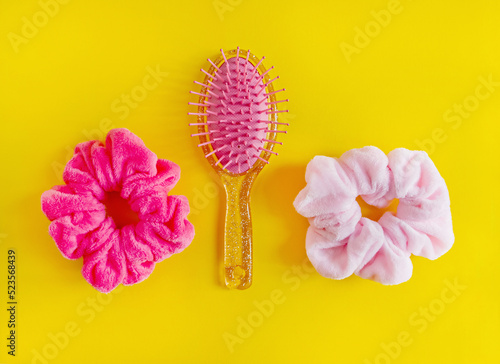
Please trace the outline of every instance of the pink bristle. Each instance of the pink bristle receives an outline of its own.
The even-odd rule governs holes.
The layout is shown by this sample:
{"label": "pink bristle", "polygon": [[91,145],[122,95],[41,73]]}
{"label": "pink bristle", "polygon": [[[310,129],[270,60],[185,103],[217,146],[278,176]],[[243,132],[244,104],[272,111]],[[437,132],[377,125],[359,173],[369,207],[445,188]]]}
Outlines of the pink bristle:
{"label": "pink bristle", "polygon": [[281,145],[284,143],[278,141],[266,139],[264,139],[262,140],[269,143],[273,143]]}
{"label": "pink bristle", "polygon": [[194,83],[202,86],[208,88],[206,89],[210,89],[210,86],[197,81],[194,81]]}
{"label": "pink bristle", "polygon": [[203,69],[200,69],[204,74],[213,79],[217,78],[206,71],[202,68]]}
{"label": "pink bristle", "polygon": [[[224,49],[220,49],[221,52],[224,59],[226,66],[227,64],[227,59],[225,54],[223,50]],[[230,72],[229,67],[225,68],[227,69],[227,73],[229,77],[230,76]]]}
{"label": "pink bristle", "polygon": [[272,102],[266,102],[266,105],[272,105],[284,102],[288,102],[289,100],[287,99],[283,99],[285,100],[280,100]]}
{"label": "pink bristle", "polygon": [[206,142],[198,144],[198,147],[205,146],[203,145],[208,145],[213,143],[213,141],[209,141],[207,142]]}
{"label": "pink bristle", "polygon": [[246,79],[247,73],[247,66],[249,63],[248,58],[249,60],[250,50],[249,51],[248,49],[247,54],[245,61],[245,65],[244,72],[245,79]]}
{"label": "pink bristle", "polygon": [[218,99],[220,99],[220,97],[213,92],[214,91],[208,90],[207,91],[208,93]]}
{"label": "pink bristle", "polygon": [[220,87],[211,81],[209,79],[208,83],[209,81],[210,85],[220,90]]}
{"label": "pink bristle", "polygon": [[222,161],[223,160],[228,156],[226,155],[222,155],[218,160],[218,162],[216,162],[221,164],[221,167],[222,165],[221,163]]}
{"label": "pink bristle", "polygon": [[[237,67],[236,65],[237,74],[239,75],[239,59],[238,61],[239,55],[240,47],[237,47],[237,51],[236,55],[237,61]],[[238,81],[239,79],[239,78],[238,76]]]}
{"label": "pink bristle", "polygon": [[191,137],[204,135],[208,135],[212,132],[202,132],[204,133],[199,133],[191,134]]}
{"label": "pink bristle", "polygon": [[218,71],[220,71],[220,68],[216,65],[215,65],[211,59],[207,59],[212,66]]}
{"label": "pink bristle", "polygon": [[272,111],[267,111],[267,114],[272,114],[281,113],[288,112],[288,110],[273,110],[275,111],[270,110]]}
{"label": "pink bristle", "polygon": [[263,123],[270,124],[282,125],[289,126],[289,124],[287,123],[273,121],[265,120],[260,120],[258,121]]}
{"label": "pink bristle", "polygon": [[260,147],[262,148],[259,148],[260,151],[264,151],[275,155],[278,155],[278,153],[267,149]]}
{"label": "pink bristle", "polygon": [[279,90],[278,90],[268,93],[265,94],[266,97],[272,95],[277,94],[275,93],[281,92],[287,90],[284,88]]}
{"label": "pink bristle", "polygon": [[202,94],[194,91],[190,91],[191,94],[193,94],[203,97],[208,97],[208,95]]}
{"label": "pink bristle", "polygon": [[273,69],[274,69],[274,66],[272,66],[272,67],[268,69],[258,77],[260,78],[258,79],[263,80],[265,76],[266,75]]}
{"label": "pink bristle", "polygon": [[270,84],[276,80],[279,79],[279,76],[278,76],[273,79],[267,82],[263,87],[264,90],[269,84]]}
{"label": "pink bristle", "polygon": [[210,155],[215,154],[215,153],[220,151],[226,147],[225,146],[218,148],[213,150],[213,151],[209,153],[204,157],[207,157],[207,159]]}
{"label": "pink bristle", "polygon": [[269,164],[269,161],[266,160],[257,155],[255,157],[260,160],[266,163],[267,164]]}
{"label": "pink bristle", "polygon": [[258,71],[258,69],[265,58],[266,57],[262,57],[255,67],[254,66],[254,70],[250,77],[250,81],[252,80],[254,76]]}

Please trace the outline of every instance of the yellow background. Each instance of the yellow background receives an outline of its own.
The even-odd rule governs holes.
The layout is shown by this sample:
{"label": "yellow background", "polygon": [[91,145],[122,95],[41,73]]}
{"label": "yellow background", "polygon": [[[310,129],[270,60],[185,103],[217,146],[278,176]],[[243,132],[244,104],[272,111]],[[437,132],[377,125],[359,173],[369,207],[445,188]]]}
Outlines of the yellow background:
{"label": "yellow background", "polygon": [[[486,98],[473,105],[479,76],[500,82],[499,1],[460,1],[402,0],[384,28],[373,24],[374,15],[392,6],[386,1],[275,1],[253,0],[155,1],[71,1],[57,8],[44,24],[41,4],[35,0],[13,1],[0,1],[0,144],[1,166],[0,211],[1,307],[6,306],[6,249],[15,247],[18,261],[18,345],[15,359],[6,355],[7,315],[2,307],[0,363],[33,363],[36,352],[52,363],[499,363],[500,317],[498,211],[500,90],[497,86]],[[307,221],[293,211],[292,201],[304,183],[305,164],[317,153],[337,157],[350,149],[372,144],[387,152],[397,147],[420,149],[419,142],[436,138],[425,147],[449,186],[456,241],[451,251],[436,261],[413,257],[414,274],[409,282],[391,288],[353,276],[341,282],[323,278],[304,265]],[[61,181],[61,169],[77,143],[99,136],[107,126],[130,128],[156,153],[181,165],[182,177],[172,193],[187,195],[195,212],[189,216],[197,231],[190,248],[157,265],[150,279],[102,298],[81,276],[81,261],[64,260],[47,232],[49,223],[40,210],[40,194]],[[290,133],[280,139],[285,143],[258,177],[252,192],[254,239],[254,285],[247,291],[227,291],[219,282],[223,196],[187,125],[193,80],[203,79],[199,69],[222,48],[229,50],[236,47],[250,48],[257,57],[266,56],[266,67],[275,66],[271,76],[281,75],[275,86],[288,88]],[[141,84],[149,66],[169,73],[127,116],[116,109],[119,98]],[[356,27],[364,32],[366,25],[373,36],[348,59],[341,49],[341,44],[355,46]],[[462,121],[447,122],[445,113],[465,100],[475,107]],[[37,17],[37,33],[14,47],[11,32],[23,37],[24,18],[31,22]],[[282,294],[271,314],[263,318],[254,304]],[[441,296],[454,281],[465,288],[449,304]],[[241,336],[241,322],[249,320],[258,326]],[[60,333],[69,328],[77,333],[66,341]],[[425,320],[419,310],[428,309],[437,314]],[[410,344],[397,349],[401,333]],[[59,337],[59,349],[50,338]],[[240,340],[227,345],[227,337]],[[97,300],[94,309],[87,300]]]}

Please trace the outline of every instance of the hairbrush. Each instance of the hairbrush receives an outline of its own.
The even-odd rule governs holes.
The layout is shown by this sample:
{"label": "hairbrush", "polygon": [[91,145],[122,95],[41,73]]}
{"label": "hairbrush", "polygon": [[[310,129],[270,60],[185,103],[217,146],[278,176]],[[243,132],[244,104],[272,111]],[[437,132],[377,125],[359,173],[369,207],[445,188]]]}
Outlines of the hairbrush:
{"label": "hairbrush", "polygon": [[274,90],[272,83],[280,77],[270,78],[269,73],[274,67],[266,69],[263,64],[265,57],[259,59],[248,51],[239,48],[226,52],[221,49],[221,54],[215,61],[209,60],[208,70],[200,69],[205,76],[203,82],[193,81],[201,87],[201,92],[190,91],[199,97],[198,103],[188,103],[198,107],[197,112],[188,113],[197,117],[197,122],[189,125],[198,127],[198,132],[191,135],[199,137],[200,146],[206,158],[219,176],[226,192],[226,205],[224,247],[224,274],[225,284],[228,288],[247,289],[252,283],[252,229],[250,207],[250,192],[255,178],[267,163],[272,154],[278,155],[273,151],[275,144],[283,144],[276,140],[277,134],[286,132],[277,128],[281,125],[289,125],[278,121],[278,114],[289,110],[278,110],[278,104],[289,100],[276,100],[276,94],[286,89]]}

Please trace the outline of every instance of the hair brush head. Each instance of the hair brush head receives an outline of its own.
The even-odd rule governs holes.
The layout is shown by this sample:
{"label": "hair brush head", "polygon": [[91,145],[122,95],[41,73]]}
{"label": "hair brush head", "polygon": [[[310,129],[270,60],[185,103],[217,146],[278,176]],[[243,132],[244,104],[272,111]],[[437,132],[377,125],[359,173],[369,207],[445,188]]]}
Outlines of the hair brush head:
{"label": "hair brush head", "polygon": [[189,114],[198,116],[198,122],[189,124],[198,126],[198,133],[191,135],[200,137],[200,144],[205,154],[214,168],[220,172],[225,171],[231,174],[243,174],[253,168],[261,168],[267,163],[271,154],[278,154],[272,150],[275,144],[282,144],[276,141],[276,133],[287,133],[278,129],[278,125],[289,125],[277,122],[277,114],[289,110],[277,110],[277,104],[288,100],[276,101],[275,94],[283,90],[274,91],[272,82],[279,78],[270,79],[268,73],[273,67],[266,70],[262,64],[265,57],[259,60],[248,51],[243,51],[238,48],[225,53],[221,48],[221,56],[214,62],[208,59],[211,65],[208,71],[201,70],[205,75],[204,83],[196,81],[202,88],[200,93],[191,91],[200,96],[199,103],[189,103],[198,106],[198,112]]}

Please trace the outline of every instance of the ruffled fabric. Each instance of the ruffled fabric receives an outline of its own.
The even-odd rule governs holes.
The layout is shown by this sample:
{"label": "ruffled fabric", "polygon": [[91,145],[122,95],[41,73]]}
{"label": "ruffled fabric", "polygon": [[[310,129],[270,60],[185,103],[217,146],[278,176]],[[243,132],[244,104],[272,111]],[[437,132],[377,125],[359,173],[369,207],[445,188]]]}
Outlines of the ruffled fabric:
{"label": "ruffled fabric", "polygon": [[[186,248],[191,242],[194,236],[194,228],[186,218],[189,212],[189,204],[185,196],[168,196],[169,191],[174,187],[180,177],[180,168],[171,161],[160,159],[146,147],[141,139],[126,129],[113,129],[108,133],[105,145],[98,141],[89,141],[77,145],[73,157],[66,165],[63,176],[66,185],[56,186],[41,195],[42,210],[51,222],[49,232],[62,254],[69,259],[77,259],[83,257],[83,266],[82,273],[86,280],[99,291],[107,293],[120,284],[129,285],[141,282],[151,274],[156,263]],[[140,222],[118,228],[113,218],[107,215],[104,203],[107,192],[119,192],[120,196],[128,202],[132,210],[138,214]]]}
{"label": "ruffled fabric", "polygon": [[[446,184],[426,152],[398,148],[386,155],[375,146],[347,151],[339,159],[316,155],[306,168],[306,186],[296,197],[294,205],[298,212],[309,219],[310,225],[306,238],[307,255],[318,272],[328,278],[343,279],[353,274],[388,285],[394,285],[407,281],[412,274],[411,254],[434,260],[448,251],[454,242],[449,196]],[[394,199],[400,199],[396,215],[387,212],[376,222],[362,216],[360,207],[356,200],[359,195],[366,203],[379,207],[385,207]]]}

